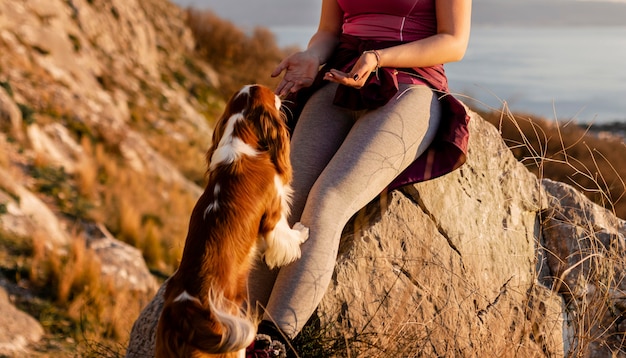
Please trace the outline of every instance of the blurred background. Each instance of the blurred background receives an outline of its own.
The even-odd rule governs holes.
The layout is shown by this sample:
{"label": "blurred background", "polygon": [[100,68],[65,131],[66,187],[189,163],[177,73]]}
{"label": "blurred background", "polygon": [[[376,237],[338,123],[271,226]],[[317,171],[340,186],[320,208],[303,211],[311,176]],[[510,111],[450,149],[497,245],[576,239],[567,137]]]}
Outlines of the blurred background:
{"label": "blurred background", "polygon": [[[463,61],[446,65],[451,87],[466,103],[486,109],[502,109],[505,101],[511,110],[550,118],[571,119],[584,123],[626,122],[626,59],[626,1],[566,0],[526,1],[520,0],[475,0],[473,4],[473,24],[470,45]],[[259,26],[267,28],[276,36],[277,43],[282,47],[292,45],[304,48],[316,28],[321,0],[269,0],[252,2],[243,0],[174,0],[180,6],[211,10],[221,17],[229,20],[247,32]]]}

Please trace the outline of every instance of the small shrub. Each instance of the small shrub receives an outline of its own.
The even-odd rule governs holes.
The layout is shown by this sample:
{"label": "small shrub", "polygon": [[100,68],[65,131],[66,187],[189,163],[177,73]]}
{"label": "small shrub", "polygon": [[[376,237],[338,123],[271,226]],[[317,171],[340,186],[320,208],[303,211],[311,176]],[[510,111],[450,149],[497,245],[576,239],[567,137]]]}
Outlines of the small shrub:
{"label": "small shrub", "polygon": [[141,221],[141,214],[140,212],[131,201],[125,198],[121,198],[119,202],[119,238],[123,241],[132,245],[138,247],[140,243]]}
{"label": "small shrub", "polygon": [[23,121],[28,125],[32,125],[35,121],[34,117],[35,111],[29,106],[25,104],[19,103],[17,103],[19,109],[21,113]]}
{"label": "small shrub", "polygon": [[36,188],[39,192],[52,198],[62,213],[74,218],[89,218],[93,205],[89,199],[76,189],[75,184],[75,179],[65,171],[64,167],[56,167],[48,165],[44,163],[37,163],[37,160],[31,171],[31,175],[36,181]]}
{"label": "small shrub", "polygon": [[85,154],[82,159],[78,164],[76,171],[76,177],[78,193],[83,197],[88,198],[93,198],[95,195],[95,189],[97,184],[98,172],[98,168],[93,156],[93,151],[91,141],[85,137],[81,137],[81,145]]}
{"label": "small shrub", "polygon": [[47,55],[51,52],[50,51],[42,47],[35,45],[31,46],[31,48],[36,52],[42,55]]}
{"label": "small shrub", "polygon": [[[84,238],[80,235],[76,235],[67,251],[52,251],[45,248],[43,239],[36,242],[31,260],[31,281],[37,286],[39,296],[44,299],[51,299],[53,306],[38,304],[27,309],[37,317],[48,330],[62,334],[68,338],[72,337],[80,343],[72,349],[76,352],[84,351],[88,353],[93,350],[92,346],[107,347],[119,352],[114,356],[120,356],[121,350],[119,342],[127,341],[133,318],[137,316],[144,303],[137,295],[127,290],[115,288],[114,284],[101,276],[100,261],[93,251],[87,248]],[[45,318],[51,313],[51,317]]]}
{"label": "small shrub", "polygon": [[228,98],[244,84],[259,83],[271,86],[277,83],[269,74],[285,55],[276,43],[274,36],[269,30],[261,27],[255,29],[251,35],[246,34],[229,21],[219,18],[210,11],[188,10],[187,15],[187,24],[191,29],[196,41],[196,51],[198,55],[214,67],[220,75],[220,89],[224,98]]}
{"label": "small shrub", "polygon": [[161,240],[161,234],[159,229],[155,222],[149,220],[143,227],[144,237],[142,241],[141,250],[148,266],[153,267],[163,268],[164,262],[164,249]]}
{"label": "small shrub", "polygon": [[0,87],[4,89],[10,97],[13,97],[14,94],[11,86],[9,82],[7,81],[0,81]]}
{"label": "small shrub", "polygon": [[0,137],[0,167],[8,167],[10,162],[9,151],[10,150],[8,147],[9,138],[6,138]]}
{"label": "small shrub", "polygon": [[82,48],[80,40],[77,36],[72,34],[68,34],[68,37],[73,46],[74,51],[76,52],[80,52],[81,48]]}

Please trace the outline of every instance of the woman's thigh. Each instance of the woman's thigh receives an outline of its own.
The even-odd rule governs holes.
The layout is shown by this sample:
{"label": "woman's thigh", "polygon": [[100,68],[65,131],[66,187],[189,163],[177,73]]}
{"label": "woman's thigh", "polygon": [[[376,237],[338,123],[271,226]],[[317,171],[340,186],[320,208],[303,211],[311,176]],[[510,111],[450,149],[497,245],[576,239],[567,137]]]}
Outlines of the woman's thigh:
{"label": "woman's thigh", "polygon": [[292,206],[291,224],[299,220],[302,211],[311,188],[314,183],[335,154],[354,124],[356,119],[354,112],[332,104],[337,84],[328,84],[315,93],[308,101],[300,116],[291,140],[291,162],[293,169],[293,176],[292,186],[294,190],[294,195]]}
{"label": "woman's thigh", "polygon": [[[290,157],[293,169],[293,175],[292,186],[294,190],[289,221],[291,225],[299,220],[312,185],[328,163],[347,135],[355,120],[352,112],[333,105],[333,100],[336,89],[336,84],[328,84],[315,93],[308,101],[301,114],[292,137]],[[260,262],[253,266],[249,281],[249,290],[250,302],[254,305],[258,303],[264,307],[268,301],[279,270],[270,270],[264,263]]]}
{"label": "woman's thigh", "polygon": [[[395,97],[386,105],[375,110],[368,111],[359,118],[351,128],[348,134],[318,177],[310,194],[306,210],[318,211],[329,205],[346,209],[345,214],[349,217],[377,195],[399,174],[420,155],[424,152],[434,139],[440,120],[440,105],[432,90],[425,86],[413,85],[404,85]],[[321,203],[328,193],[333,193],[328,204]],[[341,202],[332,203],[333,199]],[[316,207],[316,200],[321,207]]]}

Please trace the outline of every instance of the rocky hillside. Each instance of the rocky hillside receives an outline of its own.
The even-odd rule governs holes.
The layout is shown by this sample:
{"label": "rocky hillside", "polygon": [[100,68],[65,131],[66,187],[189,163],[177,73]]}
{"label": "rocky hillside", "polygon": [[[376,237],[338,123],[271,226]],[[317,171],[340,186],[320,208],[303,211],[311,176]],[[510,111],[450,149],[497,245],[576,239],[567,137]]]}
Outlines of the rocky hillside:
{"label": "rocky hillside", "polygon": [[[222,95],[247,72],[230,69],[238,61],[259,69],[262,62],[241,56],[274,51],[268,34],[260,30],[257,46],[241,46],[211,65],[200,57],[224,48],[198,43],[191,32],[207,37],[206,18],[189,15],[166,0],[0,0],[0,356],[34,357],[123,356],[126,352],[133,322],[138,318],[128,354],[150,351],[150,332],[159,304],[158,286],[175,268],[182,249],[189,213],[201,190],[205,168],[204,153],[210,142],[212,123],[223,107]],[[602,356],[612,351],[622,357],[623,281],[624,222],[579,196],[572,188],[548,181],[541,182],[512,156],[496,129],[474,113],[469,165],[449,176],[383,196],[357,215],[345,232],[344,245],[333,284],[314,321],[296,344],[303,356],[322,356],[331,352],[340,356],[474,356],[480,352],[487,356]],[[225,81],[214,68],[231,73]],[[238,35],[214,46],[241,40]]]}
{"label": "rocky hillside", "polygon": [[[210,94],[218,92],[218,79],[211,67],[197,57],[192,33],[185,23],[185,12],[166,0],[0,0],[0,287],[0,312],[4,313],[6,291],[10,301],[37,320],[4,320],[8,315],[0,314],[0,355],[21,351],[31,342],[39,342],[34,349],[43,353],[73,347],[70,356],[94,350],[93,346],[112,346],[127,339],[131,323],[156,286],[156,280],[147,269],[162,276],[172,271],[181,252],[189,213],[200,191],[206,166],[204,156],[212,131],[211,124],[222,105],[221,97]],[[13,332],[27,332],[18,336],[5,335],[16,321],[26,325]]]}

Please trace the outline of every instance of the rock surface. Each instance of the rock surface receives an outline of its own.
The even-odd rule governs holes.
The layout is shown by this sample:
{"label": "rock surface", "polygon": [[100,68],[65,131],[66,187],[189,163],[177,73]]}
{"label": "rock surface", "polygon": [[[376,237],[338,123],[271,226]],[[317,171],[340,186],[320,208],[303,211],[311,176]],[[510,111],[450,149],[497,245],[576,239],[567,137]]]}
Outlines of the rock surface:
{"label": "rock surface", "polygon": [[[212,130],[205,115],[207,105],[219,106],[221,99],[202,98],[203,104],[190,95],[190,88],[214,89],[218,79],[211,67],[194,56],[194,41],[183,10],[168,0],[0,0],[0,239],[6,247],[15,242],[28,249],[34,239],[45,249],[62,256],[69,253],[76,237],[85,234],[88,249],[93,251],[100,265],[101,278],[114,283],[115,289],[132,293],[138,306],[152,297],[158,286],[139,250],[118,240],[108,232],[118,230],[119,223],[104,215],[89,215],[90,205],[115,208],[114,203],[128,198],[105,187],[113,172],[135,179],[145,187],[154,187],[154,195],[141,199],[159,204],[173,202],[169,217],[151,219],[158,228],[184,226],[187,221],[185,203],[200,194],[194,170],[201,176],[204,169],[204,154],[210,140]],[[42,327],[34,325],[31,334],[24,326],[7,324],[0,327],[2,337],[23,337],[24,346],[37,341]],[[13,270],[29,269],[12,264],[28,262],[29,249],[19,253],[2,252],[0,257],[10,257],[0,268],[9,272],[11,280],[28,280],[28,274],[13,275]],[[41,190],[34,173],[37,169],[52,170],[65,174],[51,182],[57,192]],[[91,190],[75,195],[82,174],[92,175]],[[187,157],[193,167],[184,167],[173,158]],[[173,242],[177,239],[171,230],[162,234]],[[12,307],[4,299],[0,304],[0,312]],[[131,327],[117,329],[126,334]],[[79,231],[84,226],[91,229],[85,233]],[[137,315],[128,308],[130,316]]]}
{"label": "rock surface", "polygon": [[545,179],[541,182],[548,193],[549,205],[542,218],[543,239],[542,243],[543,255],[551,274],[546,278],[546,283],[563,296],[567,305],[568,325],[565,331],[570,351],[578,357],[626,357],[626,352],[623,347],[625,327],[623,321],[626,310],[626,222],[616,217],[608,210],[594,204],[581,193],[572,187],[564,184]]}
{"label": "rock surface", "polygon": [[[526,357],[538,356],[545,352],[557,356],[563,354],[561,301],[537,283],[535,247],[540,234],[539,213],[545,205],[538,180],[515,159],[494,128],[476,116],[472,117],[468,163],[459,170],[441,178],[404,188],[371,204],[369,208],[348,232],[335,271],[334,280],[318,311],[322,327],[341,322],[330,330],[335,338],[345,337],[353,350],[364,356],[511,356],[516,354]],[[534,337],[532,327],[542,327],[542,337]]]}
{"label": "rock surface", "polygon": [[163,307],[164,302],[163,297],[167,283],[166,281],[159,289],[152,300],[145,307],[133,325],[130,338],[125,357],[130,358],[151,357],[155,357],[156,331],[159,317]]}
{"label": "rock surface", "polygon": [[95,224],[90,224],[85,230],[87,237],[87,248],[94,251],[100,262],[101,274],[105,280],[113,283],[118,290],[129,290],[135,293],[139,293],[143,297],[148,297],[154,293],[158,287],[156,279],[150,272],[144,260],[140,250],[114,238],[106,228],[101,225]]}
{"label": "rock surface", "polygon": [[[98,137],[111,145],[118,146],[133,169],[153,175],[168,183],[178,185],[198,196],[199,189],[173,165],[130,123],[140,116],[154,127],[169,134],[169,138],[198,143],[202,151],[209,145],[211,128],[196,106],[191,104],[186,87],[167,79],[175,74],[190,77],[189,70],[178,68],[194,45],[190,29],[185,26],[183,11],[170,2],[162,0],[130,1],[38,0],[16,1],[0,0],[0,75],[0,83],[11,88],[11,95],[0,85],[0,127],[19,139],[27,137],[30,146],[37,155],[72,172],[80,157],[80,146],[69,135],[68,127],[85,135]],[[211,86],[217,81],[210,67],[204,66],[205,73],[195,74]],[[18,105],[30,113],[28,119],[19,115]],[[151,96],[161,97],[158,104]],[[21,128],[24,123],[28,125],[26,129]],[[174,121],[170,117],[184,120]]]}
{"label": "rock surface", "polygon": [[0,199],[6,208],[6,212],[1,217],[0,223],[1,227],[5,232],[21,237],[28,237],[38,232],[45,233],[46,242],[45,246],[48,248],[60,248],[70,243],[70,237],[64,225],[50,208],[38,197],[21,184],[18,179],[6,170],[0,167]]}
{"label": "rock surface", "polygon": [[38,342],[44,334],[44,330],[41,324],[34,318],[16,308],[10,301],[7,292],[0,286],[0,356],[17,357],[24,357],[28,356],[28,348],[29,344]]}

